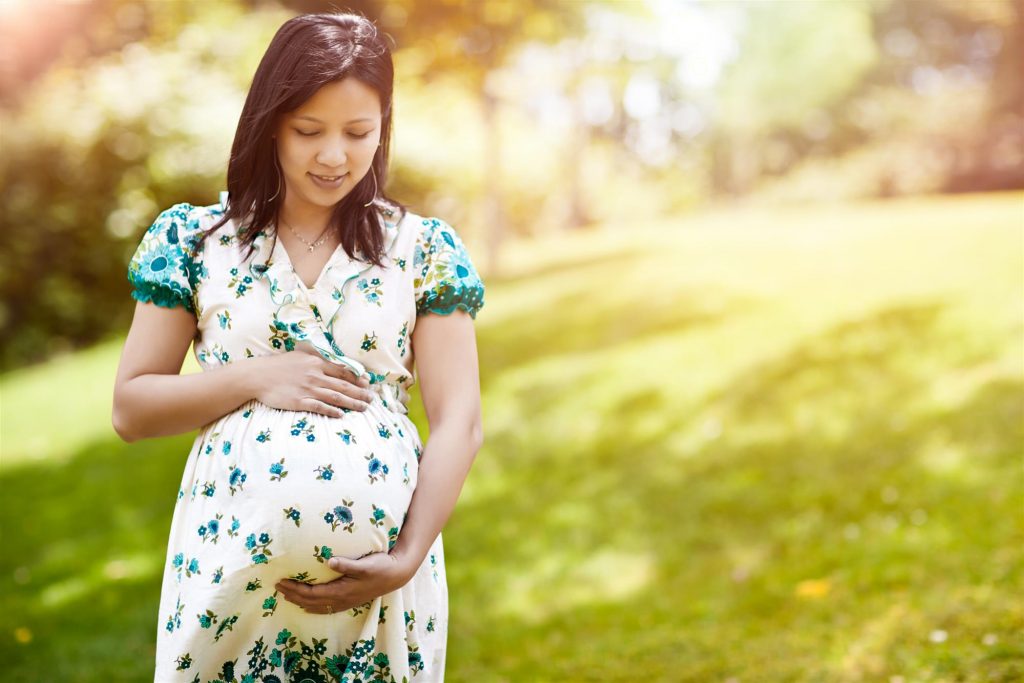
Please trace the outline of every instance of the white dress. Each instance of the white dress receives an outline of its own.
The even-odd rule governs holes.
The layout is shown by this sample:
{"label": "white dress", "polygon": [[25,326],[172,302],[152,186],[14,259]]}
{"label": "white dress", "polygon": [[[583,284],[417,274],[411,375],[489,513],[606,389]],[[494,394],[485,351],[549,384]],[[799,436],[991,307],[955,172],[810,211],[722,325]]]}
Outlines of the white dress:
{"label": "white dress", "polygon": [[183,306],[197,315],[196,358],[204,370],[252,357],[293,351],[297,344],[310,344],[324,357],[368,376],[376,396],[368,410],[347,412],[341,418],[272,408],[253,400],[201,429],[188,455],[173,517],[161,593],[155,680],[196,682],[359,681],[443,681],[448,614],[442,538],[438,537],[411,581],[402,588],[344,613],[314,615],[283,599],[273,587],[283,577],[318,584],[338,577],[325,561],[335,555],[356,558],[394,546],[416,485],[422,442],[405,409],[414,375],[410,340],[418,315],[465,310],[474,316],[482,305],[484,288],[457,233],[441,220],[384,209],[386,257],[382,268],[349,258],[339,245],[313,288],[307,288],[295,273],[272,227],[258,234],[252,257],[240,248],[235,221],[227,221],[196,250],[196,237],[223,216],[224,204],[203,207],[178,204],[161,213],[143,237],[127,272],[134,298],[164,306]]}

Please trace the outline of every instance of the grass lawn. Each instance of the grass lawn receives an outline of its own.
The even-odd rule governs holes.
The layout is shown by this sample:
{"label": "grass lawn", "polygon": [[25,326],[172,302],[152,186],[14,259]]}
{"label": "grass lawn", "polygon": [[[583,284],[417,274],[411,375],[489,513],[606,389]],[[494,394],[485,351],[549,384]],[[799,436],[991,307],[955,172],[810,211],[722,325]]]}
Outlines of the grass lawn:
{"label": "grass lawn", "polygon": [[[487,440],[445,534],[451,605],[448,675],[450,681],[889,681],[1024,681],[1024,195],[1017,193],[785,209],[736,209],[512,246],[506,275],[488,280],[487,305],[478,318]],[[191,435],[124,445],[109,428],[110,391],[122,341],[0,378],[3,424],[0,654],[5,681],[151,681],[161,572],[170,520]]]}

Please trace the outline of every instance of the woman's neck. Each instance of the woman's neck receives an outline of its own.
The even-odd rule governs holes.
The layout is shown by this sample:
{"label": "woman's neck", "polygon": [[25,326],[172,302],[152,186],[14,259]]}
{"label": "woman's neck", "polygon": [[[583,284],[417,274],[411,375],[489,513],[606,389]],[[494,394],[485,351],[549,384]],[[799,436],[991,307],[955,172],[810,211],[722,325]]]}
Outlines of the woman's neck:
{"label": "woman's neck", "polygon": [[310,240],[315,239],[321,235],[328,226],[331,216],[331,210],[320,207],[290,207],[286,204],[278,211],[278,219],[304,237]]}

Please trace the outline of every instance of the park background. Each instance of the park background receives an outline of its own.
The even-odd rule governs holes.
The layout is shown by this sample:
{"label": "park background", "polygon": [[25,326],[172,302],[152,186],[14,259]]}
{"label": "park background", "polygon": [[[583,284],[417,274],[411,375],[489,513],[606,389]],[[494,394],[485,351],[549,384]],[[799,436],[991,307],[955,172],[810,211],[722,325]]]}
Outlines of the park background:
{"label": "park background", "polygon": [[[487,438],[445,534],[451,605],[448,676],[451,681],[884,681],[1018,681],[1024,676],[1024,7],[1019,0],[788,0],[740,1],[354,0],[338,7],[364,12],[392,37],[397,70],[393,164],[387,190],[420,214],[443,216],[463,235],[487,282],[487,304],[477,320]],[[125,267],[142,233],[162,209],[176,202],[216,203],[241,103],[258,60],[277,27],[294,13],[332,8],[316,0],[0,1],[0,393],[2,397],[0,665],[6,681],[151,681],[160,582],[172,509],[192,434],[124,445],[110,427],[112,383],[132,309]]]}

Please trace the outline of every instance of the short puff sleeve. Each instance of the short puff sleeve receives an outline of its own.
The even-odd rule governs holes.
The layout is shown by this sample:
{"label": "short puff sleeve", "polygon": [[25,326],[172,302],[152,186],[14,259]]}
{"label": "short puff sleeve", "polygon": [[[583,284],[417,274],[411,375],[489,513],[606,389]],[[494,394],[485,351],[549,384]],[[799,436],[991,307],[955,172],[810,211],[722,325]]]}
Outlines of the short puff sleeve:
{"label": "short puff sleeve", "polygon": [[190,234],[189,216],[194,207],[186,203],[179,203],[163,211],[146,231],[129,264],[127,276],[132,288],[131,296],[139,302],[150,302],[166,308],[182,307],[191,312],[195,312],[193,289],[190,281],[193,247],[187,238]]}
{"label": "short puff sleeve", "polygon": [[414,283],[417,314],[433,313],[448,315],[458,309],[466,310],[474,319],[484,303],[484,286],[458,234],[450,225],[436,218],[424,218],[422,231],[418,237],[414,257],[415,278]]}

